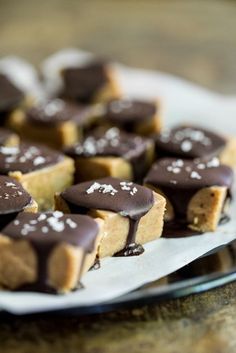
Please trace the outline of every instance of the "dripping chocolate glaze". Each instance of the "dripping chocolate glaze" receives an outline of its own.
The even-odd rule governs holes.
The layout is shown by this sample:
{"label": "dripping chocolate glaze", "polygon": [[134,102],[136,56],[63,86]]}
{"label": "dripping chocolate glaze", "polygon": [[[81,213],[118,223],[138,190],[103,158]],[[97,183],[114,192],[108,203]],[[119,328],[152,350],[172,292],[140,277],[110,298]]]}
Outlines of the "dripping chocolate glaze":
{"label": "dripping chocolate glaze", "polygon": [[127,238],[126,247],[118,255],[139,255],[143,250],[141,246],[135,243],[136,237],[136,232],[140,219],[149,211],[152,206],[154,201],[153,196],[153,192],[147,188],[130,182],[126,182],[116,178],[108,177],[94,181],[86,182],[79,184],[73,186],[61,193],[61,197],[66,201],[72,213],[86,213],[91,209],[97,209],[111,211],[118,213],[122,216],[129,218],[129,231]]}
{"label": "dripping chocolate glaze", "polygon": [[31,196],[23,189],[22,185],[12,178],[5,176],[0,176],[0,229],[4,228],[4,227],[16,217],[19,212],[24,210],[25,207],[31,204],[32,200]]}
{"label": "dripping chocolate glaze", "polygon": [[135,181],[141,181],[148,169],[147,152],[148,149],[152,143],[151,139],[144,138],[133,134],[129,134],[122,132],[117,128],[110,128],[105,134],[98,133],[93,136],[88,136],[84,141],[66,149],[65,151],[67,155],[74,158],[77,157],[82,157],[86,158],[98,156],[110,157],[111,156],[124,158],[126,160],[132,165],[133,172],[133,176]]}
{"label": "dripping chocolate glaze", "polygon": [[92,101],[100,89],[106,84],[108,80],[106,68],[106,62],[92,62],[82,67],[75,67],[65,68],[62,72],[62,77],[64,85],[63,91],[60,96],[70,99],[78,101],[76,102],[88,103]]}
{"label": "dripping chocolate glaze", "polygon": [[196,126],[188,125],[181,125],[172,129],[172,130],[161,133],[160,135],[154,136],[156,147],[156,152],[159,157],[176,157],[193,159],[196,158],[208,157],[208,158],[219,155],[219,154],[226,145],[226,140],[221,136],[205,129]]}
{"label": "dripping chocolate glaze", "polygon": [[175,216],[175,220],[184,223],[186,222],[187,210],[188,204],[195,193],[201,189],[212,186],[225,186],[228,191],[228,197],[230,196],[233,179],[233,173],[232,169],[224,165],[220,165],[218,159],[214,158],[208,162],[199,160],[184,160],[172,158],[163,158],[156,162],[151,169],[145,179],[145,183],[160,189],[169,200],[174,209]]}
{"label": "dripping chocolate glaze", "polygon": [[0,73],[0,111],[3,112],[7,112],[12,109],[14,108],[23,100],[24,96],[23,92],[16,87],[5,75]]}
{"label": "dripping chocolate glaze", "polygon": [[15,240],[28,240],[37,254],[37,266],[38,270],[37,282],[26,287],[30,289],[40,291],[50,291],[47,281],[48,276],[47,272],[48,260],[51,253],[56,246],[62,243],[67,243],[84,249],[84,256],[83,261],[85,258],[85,254],[93,251],[95,242],[98,232],[98,225],[91,217],[78,215],[64,215],[58,211],[51,213],[20,213],[15,220],[3,229],[2,233]]}
{"label": "dripping chocolate glaze", "polygon": [[107,103],[105,114],[105,119],[129,132],[132,132],[137,124],[137,123],[141,123],[146,121],[150,119],[155,115],[156,111],[156,105],[153,103],[144,101],[125,99],[119,99],[113,100]]}
{"label": "dripping chocolate glaze", "polygon": [[64,159],[64,155],[45,146],[39,145],[33,145],[24,143],[19,146],[13,147],[0,147],[0,174],[7,174],[12,171],[19,171],[23,173],[26,173],[44,168],[57,163]]}
{"label": "dripping chocolate glaze", "polygon": [[26,117],[29,122],[34,125],[47,126],[53,126],[70,120],[74,122],[80,126],[86,123],[88,115],[89,110],[87,106],[75,104],[70,102],[67,102],[61,99],[54,99],[49,101],[48,101],[32,108],[28,109],[26,113]]}

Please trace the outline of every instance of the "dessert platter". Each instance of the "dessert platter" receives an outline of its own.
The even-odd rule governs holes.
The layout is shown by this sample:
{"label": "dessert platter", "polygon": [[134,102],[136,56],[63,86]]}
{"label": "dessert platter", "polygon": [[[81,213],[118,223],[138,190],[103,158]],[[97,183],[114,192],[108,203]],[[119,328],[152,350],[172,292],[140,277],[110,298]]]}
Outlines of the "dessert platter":
{"label": "dessert platter", "polygon": [[234,173],[236,166],[236,100],[213,93],[166,74],[129,68],[75,49],[68,49],[55,54],[45,60],[38,72],[29,64],[17,58],[5,58],[0,61],[0,288],[0,311],[15,314],[31,314],[54,311],[82,314],[99,312],[187,295],[209,289],[235,280],[236,232]]}

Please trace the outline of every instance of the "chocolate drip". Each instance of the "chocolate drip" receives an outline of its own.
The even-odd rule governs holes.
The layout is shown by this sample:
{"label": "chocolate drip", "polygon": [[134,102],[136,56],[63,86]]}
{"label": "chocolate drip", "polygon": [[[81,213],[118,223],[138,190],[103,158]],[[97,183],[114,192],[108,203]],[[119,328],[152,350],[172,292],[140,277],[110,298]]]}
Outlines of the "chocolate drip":
{"label": "chocolate drip", "polygon": [[19,171],[24,174],[33,171],[41,169],[45,167],[53,165],[59,162],[64,159],[64,155],[47,147],[40,145],[34,145],[23,143],[19,146],[15,147],[0,147],[0,174],[7,174],[13,171]]}
{"label": "chocolate drip", "polygon": [[0,111],[4,113],[6,113],[13,109],[19,104],[21,100],[23,100],[24,96],[23,92],[18,89],[5,75],[0,73]]}
{"label": "chocolate drip", "polygon": [[183,222],[177,222],[175,219],[174,221],[170,221],[165,223],[164,226],[162,237],[167,238],[176,238],[190,236],[198,235],[202,234],[201,232],[192,230],[188,227],[187,223]]}
{"label": "chocolate drip", "polygon": [[226,145],[226,141],[223,137],[205,129],[196,126],[186,125],[181,125],[176,127],[169,131],[165,131],[161,134],[153,137],[155,141],[156,147],[156,153],[158,157],[175,157],[191,159],[198,158],[206,157],[211,158],[218,155]]}
{"label": "chocolate drip", "polygon": [[95,97],[98,92],[108,81],[105,63],[101,62],[93,62],[86,66],[73,68],[68,68],[64,69],[62,73],[62,77],[64,82],[64,88],[62,93],[62,97],[64,97],[75,100],[79,102],[88,103],[92,101]]}
{"label": "chocolate drip", "polygon": [[88,117],[89,111],[88,107],[64,101],[60,99],[54,99],[41,104],[37,106],[31,108],[27,110],[26,115],[27,121],[33,125],[46,126],[54,126],[65,122],[70,120],[74,122],[80,126],[86,123]]}
{"label": "chocolate drip", "polygon": [[138,122],[139,123],[145,122],[151,119],[155,115],[156,111],[156,106],[154,103],[143,101],[134,100],[126,99],[121,99],[117,100],[113,100],[109,102],[106,107],[105,118],[107,120],[115,125],[116,125],[128,132],[132,132],[135,128]]}
{"label": "chocolate drip", "polygon": [[137,255],[143,252],[142,246],[136,245],[136,233],[139,221],[150,209],[154,203],[152,191],[142,186],[129,182],[125,182],[119,179],[109,177],[100,179],[95,182],[87,182],[75,185],[69,188],[60,195],[67,203],[71,211],[72,212],[81,213],[79,212],[85,213],[92,209],[97,209],[111,211],[118,213],[122,216],[129,218],[129,231],[127,237],[125,249],[120,252],[118,256]]}
{"label": "chocolate drip", "polygon": [[95,242],[98,232],[98,225],[91,217],[78,215],[63,215],[61,212],[55,211],[56,212],[43,214],[38,213],[34,214],[28,213],[20,213],[16,219],[3,229],[3,234],[8,236],[15,240],[20,240],[24,239],[30,242],[37,255],[37,266],[38,270],[37,281],[34,283],[23,287],[42,292],[54,291],[49,286],[47,282],[48,274],[48,261],[51,254],[55,247],[64,242],[79,247],[83,248],[84,252],[83,263],[85,258],[85,254],[93,251]]}
{"label": "chocolate drip", "polygon": [[147,155],[148,149],[152,146],[152,142],[150,139],[141,137],[134,134],[129,134],[122,132],[117,128],[112,128],[107,130],[105,134],[97,133],[93,136],[88,136],[84,141],[66,149],[65,151],[67,155],[74,158],[78,157],[82,157],[86,158],[100,156],[109,157],[113,156],[123,158],[131,164],[133,172],[133,177],[135,181],[140,182],[146,173],[149,166],[149,163]]}

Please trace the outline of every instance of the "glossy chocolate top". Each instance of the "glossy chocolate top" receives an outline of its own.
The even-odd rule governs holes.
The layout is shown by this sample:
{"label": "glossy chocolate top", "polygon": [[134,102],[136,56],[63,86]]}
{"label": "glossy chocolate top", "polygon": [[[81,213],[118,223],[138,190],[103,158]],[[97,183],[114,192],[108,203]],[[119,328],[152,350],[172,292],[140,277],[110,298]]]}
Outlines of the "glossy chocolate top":
{"label": "glossy chocolate top", "polygon": [[185,217],[188,204],[193,195],[200,189],[212,186],[225,186],[230,192],[233,182],[233,172],[231,168],[227,166],[219,164],[219,159],[215,157],[207,161],[195,160],[187,160],[171,158],[164,158],[157,161],[152,167],[144,181],[145,183],[156,187],[163,191],[163,192],[170,201],[177,215],[183,218]]}
{"label": "glossy chocolate top", "polygon": [[55,125],[71,120],[75,122],[79,125],[83,125],[87,119],[88,113],[88,108],[71,103],[65,101],[60,99],[55,99],[44,103],[43,103],[38,106],[33,107],[29,109],[26,114],[28,121],[34,124],[50,126],[51,125]]}
{"label": "glossy chocolate top", "polygon": [[108,177],[92,181],[81,183],[70,187],[61,194],[61,197],[68,203],[83,209],[97,209],[111,211],[118,213],[123,216],[128,217],[134,220],[139,219],[149,211],[153,204],[153,192],[147,188],[132,182],[128,182],[117,178]]}
{"label": "glossy chocolate top", "polygon": [[64,159],[64,155],[53,150],[47,147],[40,145],[33,145],[24,143],[19,146],[15,147],[0,147],[0,174],[7,174],[13,171],[19,171],[23,173],[23,174],[43,168],[57,163]]}
{"label": "glossy chocolate top", "polygon": [[135,180],[138,180],[144,176],[147,170],[147,152],[148,148],[152,145],[152,141],[150,139],[141,137],[137,135],[125,133],[114,127],[108,130],[104,134],[99,133],[92,136],[87,137],[84,141],[66,149],[65,153],[72,157],[86,157],[84,158],[99,156],[109,157],[113,156],[116,157],[120,157],[130,162],[133,168],[133,176]]}
{"label": "glossy chocolate top", "polygon": [[124,98],[122,99],[112,100],[108,102],[106,107],[105,118],[111,122],[120,126],[125,127],[129,125],[145,121],[148,119],[151,119],[156,112],[156,105],[150,102],[138,100],[133,100]]}
{"label": "glossy chocolate top", "polygon": [[92,252],[94,249],[95,240],[98,234],[98,224],[91,217],[82,215],[74,215],[70,214],[64,215],[62,212],[56,211],[55,212],[43,213],[20,213],[13,222],[12,222],[3,229],[2,233],[14,239],[24,239],[30,241],[37,248],[51,247],[63,242],[66,243],[83,248],[85,252]]}
{"label": "glossy chocolate top", "polygon": [[6,111],[10,109],[13,109],[24,97],[24,96],[23,92],[16,87],[5,75],[0,73],[0,110],[2,111]]}
{"label": "glossy chocolate top", "polygon": [[125,159],[130,160],[143,153],[151,143],[151,140],[137,135],[125,133],[114,127],[108,130],[103,134],[96,134],[92,136],[88,136],[84,141],[66,149],[67,154],[73,157],[80,156],[86,157],[101,156],[115,156],[122,157]]}
{"label": "glossy chocolate top", "polygon": [[15,179],[5,176],[1,175],[0,178],[0,215],[4,215],[12,213],[16,213],[21,211],[32,202],[32,199],[30,195],[25,191],[20,183],[18,183]]}
{"label": "glossy chocolate top", "polygon": [[0,128],[0,146],[4,146],[8,139],[13,135],[15,134],[13,132],[9,130],[4,128]]}
{"label": "glossy chocolate top", "polygon": [[206,156],[210,157],[217,156],[225,146],[226,140],[213,132],[201,128],[196,126],[190,126],[180,125],[169,131],[165,131],[161,134],[155,137],[157,155],[169,157],[173,156],[185,158],[200,158]]}
{"label": "glossy chocolate top", "polygon": [[64,88],[62,96],[81,102],[90,102],[94,97],[98,91],[108,80],[106,68],[106,64],[102,62],[92,62],[82,67],[77,67],[65,68],[62,73],[62,76],[64,84]]}

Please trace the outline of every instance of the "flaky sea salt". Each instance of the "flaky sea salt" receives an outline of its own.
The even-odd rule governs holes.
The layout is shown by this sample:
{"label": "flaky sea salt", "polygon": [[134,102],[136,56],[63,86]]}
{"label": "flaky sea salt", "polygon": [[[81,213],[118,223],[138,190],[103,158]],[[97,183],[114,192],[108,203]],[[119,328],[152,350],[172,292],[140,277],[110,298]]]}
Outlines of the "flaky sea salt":
{"label": "flaky sea salt", "polygon": [[199,174],[198,172],[194,171],[192,171],[190,176],[192,179],[196,179],[200,180],[202,178]]}
{"label": "flaky sea salt", "polygon": [[96,190],[100,192],[105,194],[108,193],[113,196],[118,192],[111,184],[102,184],[95,182],[86,190],[87,195],[95,192]]}
{"label": "flaky sea salt", "polygon": [[182,142],[180,148],[181,146],[181,150],[184,152],[189,152],[192,148],[192,142],[188,140],[186,140]]}
{"label": "flaky sea salt", "polygon": [[45,163],[46,159],[44,157],[40,156],[36,157],[33,161],[33,163],[35,166]]}
{"label": "flaky sea salt", "polygon": [[77,225],[74,221],[69,218],[67,220],[66,218],[66,223],[70,228],[74,229],[78,226]]}
{"label": "flaky sea salt", "polygon": [[216,157],[213,158],[213,159],[208,162],[207,161],[207,166],[208,168],[217,167],[220,165],[219,159]]}

